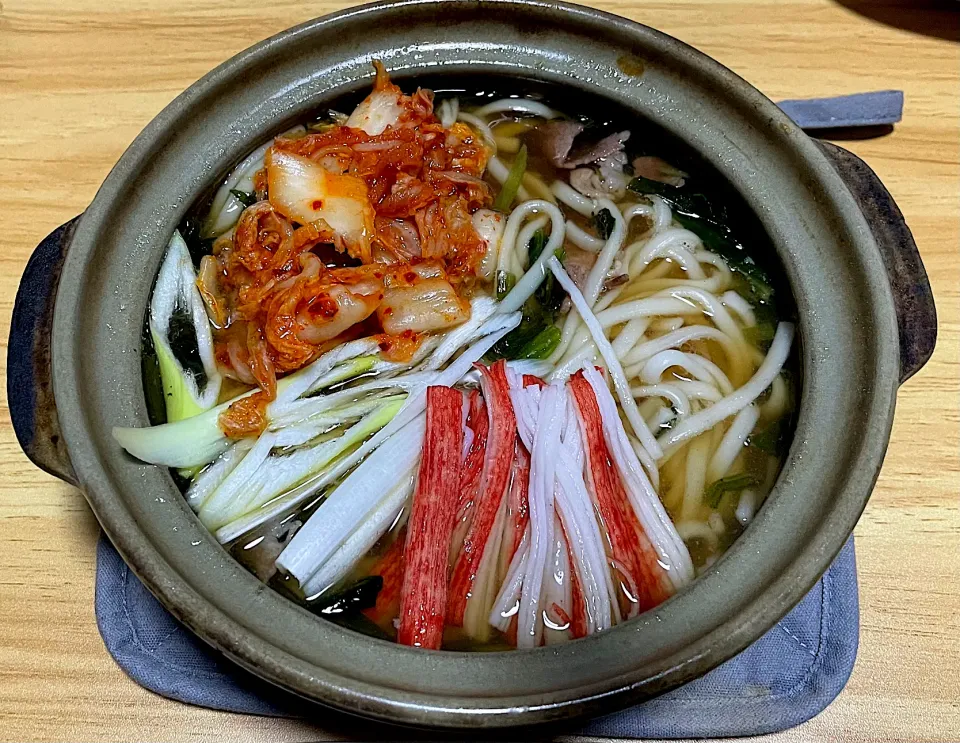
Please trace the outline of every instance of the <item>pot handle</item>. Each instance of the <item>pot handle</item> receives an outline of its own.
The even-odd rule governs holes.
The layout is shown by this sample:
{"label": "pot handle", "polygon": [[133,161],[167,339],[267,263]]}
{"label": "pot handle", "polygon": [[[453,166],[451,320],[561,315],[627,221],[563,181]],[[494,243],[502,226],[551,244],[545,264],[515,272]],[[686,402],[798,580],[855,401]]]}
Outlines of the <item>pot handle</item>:
{"label": "pot handle", "polygon": [[873,170],[862,160],[847,150],[826,142],[816,142],[831,162],[855,198],[871,229],[880,251],[894,299],[899,332],[901,384],[922,368],[932,355],[937,337],[937,319],[932,290],[914,239],[898,206]]}
{"label": "pot handle", "polygon": [[69,243],[79,216],[54,230],[40,243],[31,255],[20,281],[12,316],[7,358],[7,399],[13,426],[21,447],[31,461],[45,471],[76,486],[78,481],[66,451],[60,430],[51,381],[51,336],[54,302],[64,261]]}

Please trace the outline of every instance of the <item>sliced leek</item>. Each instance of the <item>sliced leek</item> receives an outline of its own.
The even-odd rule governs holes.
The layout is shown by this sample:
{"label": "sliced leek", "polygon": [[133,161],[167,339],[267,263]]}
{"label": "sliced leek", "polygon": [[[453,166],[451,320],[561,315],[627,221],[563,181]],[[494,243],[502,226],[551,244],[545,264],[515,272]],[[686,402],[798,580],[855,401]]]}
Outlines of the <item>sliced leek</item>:
{"label": "sliced leek", "polygon": [[201,296],[196,286],[196,275],[187,246],[179,232],[175,231],[169,245],[157,279],[150,306],[149,329],[158,359],[168,422],[176,422],[195,416],[215,405],[222,381],[214,357],[212,332]]}

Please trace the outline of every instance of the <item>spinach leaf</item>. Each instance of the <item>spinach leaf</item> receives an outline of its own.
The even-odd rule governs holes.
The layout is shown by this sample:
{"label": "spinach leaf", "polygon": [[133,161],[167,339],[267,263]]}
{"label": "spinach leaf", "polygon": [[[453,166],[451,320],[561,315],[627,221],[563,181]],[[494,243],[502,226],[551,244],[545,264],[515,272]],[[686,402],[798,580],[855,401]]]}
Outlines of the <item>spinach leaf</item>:
{"label": "spinach leaf", "polygon": [[704,500],[711,508],[717,508],[724,495],[729,492],[736,492],[751,487],[756,487],[759,483],[757,478],[751,475],[745,474],[739,474],[737,475],[731,475],[720,479],[711,484],[705,491]]}
{"label": "spinach leaf", "polygon": [[761,431],[749,437],[748,444],[768,454],[776,456],[780,454],[782,444],[784,436],[784,428],[782,419],[777,419],[771,423]]}
{"label": "spinach leaf", "polygon": [[493,209],[503,212],[507,212],[517,196],[527,164],[527,150],[526,145],[521,145],[520,149],[516,157],[504,182],[501,190],[493,204]]}
{"label": "spinach leaf", "polygon": [[603,240],[608,240],[613,231],[616,223],[614,218],[608,209],[602,209],[593,216],[592,221],[596,229],[598,234]]}
{"label": "spinach leaf", "polygon": [[502,300],[512,289],[516,283],[516,276],[510,272],[502,271],[498,271],[495,280],[495,290],[497,301]]}
{"label": "spinach leaf", "polygon": [[[566,294],[556,281],[552,272],[548,272],[540,286],[535,293],[537,299],[546,311],[555,313],[559,308]],[[529,265],[532,265],[541,255],[548,241],[546,233],[542,230],[537,230],[528,244]],[[565,258],[565,253],[562,247],[555,252],[556,257],[562,262]]]}
{"label": "spinach leaf", "polygon": [[561,329],[554,325],[548,325],[542,330],[531,340],[522,346],[515,357],[518,359],[535,359],[539,360],[548,358],[558,346],[560,342],[562,334]]}
{"label": "spinach leaf", "polygon": [[[522,307],[522,317],[519,325],[494,345],[487,355],[489,359],[545,358],[555,349],[559,339],[554,340],[554,332],[550,330],[565,295],[563,290],[555,280],[552,273],[548,273],[540,286]],[[548,241],[547,236],[542,230],[537,230],[528,244],[528,254],[531,265],[541,255]],[[515,279],[511,273],[499,272],[496,281],[497,298],[501,300],[515,283]],[[562,261],[564,257],[563,249],[558,249],[555,254]]]}

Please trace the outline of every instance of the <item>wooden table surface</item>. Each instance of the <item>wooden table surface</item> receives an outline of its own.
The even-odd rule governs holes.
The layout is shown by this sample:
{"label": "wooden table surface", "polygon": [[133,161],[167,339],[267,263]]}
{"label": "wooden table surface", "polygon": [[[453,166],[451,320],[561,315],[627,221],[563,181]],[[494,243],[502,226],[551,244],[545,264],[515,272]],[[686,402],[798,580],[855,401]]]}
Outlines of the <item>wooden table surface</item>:
{"label": "wooden table surface", "polygon": [[[835,702],[815,720],[766,740],[960,740],[960,366],[960,152],[960,15],[955,2],[864,0],[610,0],[596,5],[664,30],[714,56],[775,99],[898,88],[907,94],[904,120],[889,137],[843,143],[874,167],[898,202],[914,232],[933,285],[940,318],[940,341],[932,361],[900,391],[892,441],[877,488],[856,532],[861,596],[861,642],[853,677]],[[1,0],[0,15],[0,336],[5,342],[18,279],[33,248],[48,231],[83,210],[118,157],[143,126],[186,86],[223,60],[270,34],[341,7],[342,3],[297,0]],[[130,681],[108,656],[98,635],[93,612],[94,549],[99,529],[79,492],[36,469],[18,449],[5,404],[0,419],[0,738],[7,740],[313,740],[327,737],[321,728],[304,723],[211,712],[159,698]]]}

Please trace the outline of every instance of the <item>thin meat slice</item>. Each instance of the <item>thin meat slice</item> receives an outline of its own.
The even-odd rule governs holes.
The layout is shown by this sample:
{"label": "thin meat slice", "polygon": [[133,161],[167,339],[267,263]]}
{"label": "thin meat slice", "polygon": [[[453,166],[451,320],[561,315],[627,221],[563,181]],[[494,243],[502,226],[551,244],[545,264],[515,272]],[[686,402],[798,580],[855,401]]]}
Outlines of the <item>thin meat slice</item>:
{"label": "thin meat slice", "polygon": [[421,462],[408,524],[404,555],[404,576],[402,586],[398,643],[430,649],[439,649],[442,642],[448,590],[447,582],[449,546],[454,524],[460,480],[459,467],[450,465],[461,461],[463,446],[462,411],[464,399],[459,391],[446,387],[433,386],[428,388],[426,395],[426,428]]}
{"label": "thin meat slice", "polygon": [[406,533],[404,527],[387,550],[381,557],[370,572],[370,576],[380,576],[384,580],[381,589],[377,596],[375,605],[363,612],[367,617],[379,625],[387,626],[398,613],[400,605],[400,599],[404,573],[403,568],[403,556]]}
{"label": "thin meat slice", "polygon": [[576,137],[583,131],[584,127],[581,123],[568,120],[555,120],[547,122],[540,127],[538,133],[538,146],[540,150],[551,162],[556,167],[563,167]]}
{"label": "thin meat slice", "polygon": [[590,164],[624,151],[624,144],[630,136],[629,130],[618,133],[614,133],[589,146],[582,147],[570,153],[561,167],[569,169],[573,169],[581,165]]}
{"label": "thin meat slice", "polygon": [[502,360],[489,367],[477,364],[481,377],[481,387],[487,408],[489,425],[483,470],[470,525],[453,569],[450,588],[450,603],[447,614],[448,623],[462,627],[466,605],[479,572],[481,560],[509,483],[517,435],[516,424],[506,373],[506,364]]}
{"label": "thin meat slice", "polygon": [[658,558],[658,554],[643,530],[632,508],[613,457],[605,439],[600,409],[592,387],[578,371],[568,383],[575,400],[587,455],[588,484],[608,537],[610,548],[610,562],[621,583],[627,602],[623,607],[625,617],[630,617],[660,604],[674,593],[672,585]]}

